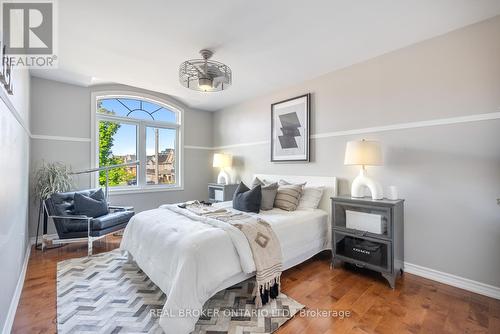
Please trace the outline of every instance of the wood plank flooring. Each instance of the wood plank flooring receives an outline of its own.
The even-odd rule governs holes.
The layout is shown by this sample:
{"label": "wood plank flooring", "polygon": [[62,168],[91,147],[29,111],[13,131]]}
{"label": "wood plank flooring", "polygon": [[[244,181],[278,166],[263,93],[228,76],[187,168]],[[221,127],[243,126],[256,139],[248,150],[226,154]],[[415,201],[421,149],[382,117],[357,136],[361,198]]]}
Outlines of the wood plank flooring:
{"label": "wood plank flooring", "polygon": [[[391,290],[386,282],[375,273],[346,266],[340,269],[330,270],[330,253],[325,252],[310,260],[285,272],[282,278],[282,291],[306,306],[306,310],[289,321],[275,333],[280,334],[293,334],[312,333],[316,334],[355,333],[500,333],[500,301],[408,274],[399,279],[395,290]],[[56,333],[56,262],[69,258],[86,256],[86,244],[73,244],[57,249],[49,250],[44,253],[32,249],[25,282],[12,333]],[[119,246],[120,237],[110,237],[95,243],[94,249],[95,253],[109,251]],[[329,310],[338,312],[334,313],[318,315],[318,311],[325,313]]]}

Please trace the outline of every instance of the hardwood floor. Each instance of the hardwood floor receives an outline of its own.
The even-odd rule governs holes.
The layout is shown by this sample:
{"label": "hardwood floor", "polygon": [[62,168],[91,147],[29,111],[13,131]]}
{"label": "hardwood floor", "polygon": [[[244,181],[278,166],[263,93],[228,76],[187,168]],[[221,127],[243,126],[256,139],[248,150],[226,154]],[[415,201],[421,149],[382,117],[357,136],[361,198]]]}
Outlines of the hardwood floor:
{"label": "hardwood floor", "polygon": [[[346,333],[500,333],[500,300],[493,299],[408,274],[399,279],[395,290],[391,290],[385,281],[376,274],[366,271],[347,267],[331,270],[329,253],[325,252],[310,260],[285,272],[282,278],[282,291],[308,307],[304,310],[310,314],[298,314],[275,333],[281,334],[316,333],[321,334]],[[69,258],[86,256],[86,244],[75,244],[44,252],[32,250],[25,281],[13,328],[13,333],[56,333],[56,271],[57,261]],[[120,241],[119,237],[108,237],[106,241],[97,241],[94,248],[95,253],[108,251],[118,247]],[[350,312],[350,317],[313,317],[316,310],[323,311],[329,310]]]}

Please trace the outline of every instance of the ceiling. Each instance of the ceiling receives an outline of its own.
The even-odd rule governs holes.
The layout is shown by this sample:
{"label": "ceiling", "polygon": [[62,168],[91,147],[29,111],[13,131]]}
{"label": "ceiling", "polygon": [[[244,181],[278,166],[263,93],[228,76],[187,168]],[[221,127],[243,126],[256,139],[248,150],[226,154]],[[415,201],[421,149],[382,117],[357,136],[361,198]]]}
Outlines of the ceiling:
{"label": "ceiling", "polygon": [[[151,0],[132,1],[116,0],[58,0],[58,50],[59,68],[55,70],[37,70],[31,72],[36,76],[86,86],[98,83],[112,82],[125,84],[169,94],[194,108],[213,111],[332,71],[500,14],[500,0],[361,0],[357,1],[347,0],[285,0],[215,0],[207,1]],[[185,60],[199,57],[198,51],[203,48],[209,48],[216,52],[213,59],[229,65],[233,71],[233,86],[223,92],[205,93],[188,90],[179,84],[178,67]]]}

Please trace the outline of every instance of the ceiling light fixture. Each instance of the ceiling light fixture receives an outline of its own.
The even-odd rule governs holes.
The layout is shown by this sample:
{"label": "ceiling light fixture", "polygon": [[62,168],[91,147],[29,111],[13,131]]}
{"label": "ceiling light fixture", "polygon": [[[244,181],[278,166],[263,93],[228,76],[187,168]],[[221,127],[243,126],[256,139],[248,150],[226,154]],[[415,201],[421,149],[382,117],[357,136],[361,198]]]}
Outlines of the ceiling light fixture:
{"label": "ceiling light fixture", "polygon": [[204,59],[195,59],[186,61],[181,64],[179,70],[179,79],[181,84],[189,89],[206,92],[210,92],[221,91],[229,88],[232,83],[232,72],[228,65],[215,61],[209,59],[213,56],[213,51],[204,48],[200,53]]}

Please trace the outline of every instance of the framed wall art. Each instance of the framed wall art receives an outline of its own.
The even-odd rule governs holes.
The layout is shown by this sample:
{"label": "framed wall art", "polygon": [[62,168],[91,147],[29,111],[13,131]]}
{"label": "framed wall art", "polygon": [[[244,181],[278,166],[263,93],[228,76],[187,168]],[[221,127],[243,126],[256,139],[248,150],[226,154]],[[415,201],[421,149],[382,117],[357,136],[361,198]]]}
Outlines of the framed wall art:
{"label": "framed wall art", "polygon": [[275,103],[271,105],[271,162],[309,161],[310,123],[309,125],[310,111],[310,94],[307,94]]}

